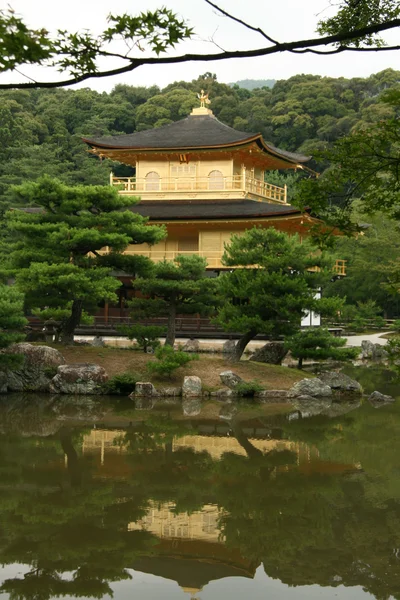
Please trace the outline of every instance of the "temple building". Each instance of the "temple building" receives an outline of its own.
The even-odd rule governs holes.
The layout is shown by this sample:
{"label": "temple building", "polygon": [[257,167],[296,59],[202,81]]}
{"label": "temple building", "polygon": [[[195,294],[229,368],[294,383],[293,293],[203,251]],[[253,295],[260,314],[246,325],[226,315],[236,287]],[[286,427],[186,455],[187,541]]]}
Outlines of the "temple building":
{"label": "temple building", "polygon": [[[224,270],[221,260],[225,243],[229,242],[231,235],[240,233],[255,226],[272,227],[288,233],[307,235],[311,225],[321,222],[287,203],[287,189],[268,183],[268,172],[272,170],[305,169],[309,157],[279,149],[264,141],[262,135],[238,131],[220,122],[205,104],[209,104],[208,96],[203,92],[199,95],[201,106],[193,109],[188,117],[163,127],[123,135],[83,140],[90,146],[91,152],[102,158],[108,158],[134,168],[135,175],[131,177],[118,177],[111,173],[110,184],[116,187],[120,194],[141,197],[140,203],[133,206],[131,210],[149,218],[150,224],[165,224],[168,234],[166,239],[152,246],[145,244],[129,246],[126,252],[148,256],[154,261],[171,260],[181,253],[197,254],[207,260],[209,270]],[[336,273],[344,275],[344,261],[337,261]]]}

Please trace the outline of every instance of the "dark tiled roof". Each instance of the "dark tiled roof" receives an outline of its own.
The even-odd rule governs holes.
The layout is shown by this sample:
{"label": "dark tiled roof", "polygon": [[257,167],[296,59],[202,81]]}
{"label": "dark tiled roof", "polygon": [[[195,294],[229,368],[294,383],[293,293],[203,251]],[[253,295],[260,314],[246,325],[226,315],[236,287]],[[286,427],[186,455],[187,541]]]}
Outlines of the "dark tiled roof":
{"label": "dark tiled roof", "polygon": [[150,149],[175,149],[179,150],[194,149],[201,149],[217,147],[224,147],[252,141],[256,141],[265,149],[273,154],[284,157],[294,162],[306,162],[310,157],[281,150],[268,143],[264,142],[260,133],[251,133],[238,131],[221,122],[212,115],[191,115],[181,120],[158,128],[150,129],[130,134],[96,138],[82,138],[85,142],[92,146],[107,149],[135,149],[139,150]]}
{"label": "dark tiled roof", "polygon": [[212,218],[213,219],[256,218],[276,217],[288,215],[302,214],[300,210],[290,205],[281,205],[257,202],[250,200],[243,200],[239,201],[187,201],[183,202],[163,201],[156,201],[140,202],[139,204],[132,206],[130,210],[143,216],[148,217],[152,220],[166,221],[175,220],[191,220]]}

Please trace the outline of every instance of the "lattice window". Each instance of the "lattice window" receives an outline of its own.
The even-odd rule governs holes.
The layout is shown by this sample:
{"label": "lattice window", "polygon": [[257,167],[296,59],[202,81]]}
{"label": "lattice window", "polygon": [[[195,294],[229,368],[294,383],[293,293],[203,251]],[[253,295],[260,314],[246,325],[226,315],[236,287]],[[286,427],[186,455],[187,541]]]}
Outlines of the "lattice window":
{"label": "lattice window", "polygon": [[145,186],[146,191],[152,191],[159,190],[160,188],[160,177],[158,173],[154,171],[152,171],[146,174],[145,181],[146,181]]}
{"label": "lattice window", "polygon": [[222,172],[218,170],[214,170],[209,173],[209,189],[212,190],[220,190],[224,189],[224,178]]}
{"label": "lattice window", "polygon": [[196,176],[196,165],[190,164],[182,164],[178,165],[171,165],[171,176],[173,177],[186,176]]}

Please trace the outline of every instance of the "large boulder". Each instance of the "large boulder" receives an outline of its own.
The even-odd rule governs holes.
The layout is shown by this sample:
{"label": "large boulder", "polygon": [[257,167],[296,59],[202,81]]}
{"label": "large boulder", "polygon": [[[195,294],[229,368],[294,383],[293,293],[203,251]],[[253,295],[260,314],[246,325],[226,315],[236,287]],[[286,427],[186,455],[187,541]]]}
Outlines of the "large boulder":
{"label": "large boulder", "polygon": [[323,373],[319,377],[319,379],[333,390],[343,392],[357,394],[362,394],[362,387],[359,383],[343,373],[337,372],[332,371]]}
{"label": "large boulder", "polygon": [[284,342],[274,341],[266,343],[263,347],[256,350],[249,360],[252,361],[266,363],[271,364],[280,365],[282,361],[285,357],[288,351],[284,348]]}
{"label": "large boulder", "polygon": [[233,372],[233,371],[228,370],[221,373],[220,372],[220,377],[222,384],[233,390],[235,389],[238,384],[243,382],[242,378]]}
{"label": "large boulder", "polygon": [[289,391],[289,397],[294,398],[305,395],[308,396],[320,398],[326,398],[330,399],[332,395],[332,389],[326,384],[319,379],[315,378],[310,379],[306,378],[296,383]]}
{"label": "large boulder", "polygon": [[108,380],[108,376],[104,368],[94,364],[83,363],[79,364],[62,365],[57,368],[57,373],[50,383],[49,389],[51,393],[74,394],[83,395],[100,394],[104,393],[104,385]]}
{"label": "large boulder", "polygon": [[395,398],[391,396],[383,394],[378,391],[373,391],[368,398],[369,402],[375,407],[377,407],[382,406],[386,404],[395,402]]}
{"label": "large boulder", "polygon": [[237,341],[235,340],[228,340],[223,344],[222,349],[223,356],[224,355],[231,356],[235,351],[235,349]]}
{"label": "large boulder", "polygon": [[155,397],[159,396],[159,393],[151,382],[136,382],[135,387],[135,391],[130,394],[129,398],[144,397]]}
{"label": "large boulder", "polygon": [[7,353],[14,354],[19,354],[23,356],[23,362],[18,368],[8,371],[0,372],[0,393],[13,392],[30,391],[45,392],[49,391],[50,383],[56,373],[59,366],[65,364],[65,359],[59,351],[53,348],[43,345],[36,346],[25,342],[23,343],[14,344],[7,349]]}
{"label": "large boulder", "polygon": [[200,342],[194,338],[190,338],[184,345],[182,348],[183,351],[188,352],[193,352],[195,353],[200,351]]}
{"label": "large boulder", "polygon": [[106,345],[102,337],[100,336],[95,336],[91,342],[89,344],[94,347],[105,347]]}
{"label": "large boulder", "polygon": [[388,354],[383,345],[379,344],[375,344],[368,340],[363,340],[361,343],[361,359],[369,359],[375,361],[380,361],[388,359]]}
{"label": "large boulder", "polygon": [[182,394],[184,397],[195,396],[201,396],[202,392],[202,383],[200,378],[196,376],[185,376],[184,379],[182,389]]}

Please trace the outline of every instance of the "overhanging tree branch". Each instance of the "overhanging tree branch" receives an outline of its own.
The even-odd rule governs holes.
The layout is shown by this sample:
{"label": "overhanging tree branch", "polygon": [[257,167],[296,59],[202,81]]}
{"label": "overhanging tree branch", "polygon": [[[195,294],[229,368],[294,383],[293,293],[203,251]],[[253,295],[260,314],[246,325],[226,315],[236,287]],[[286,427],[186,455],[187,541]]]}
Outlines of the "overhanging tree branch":
{"label": "overhanging tree branch", "polygon": [[[262,56],[269,56],[286,52],[298,53],[335,54],[351,51],[362,52],[370,51],[378,52],[389,50],[399,50],[400,46],[383,46],[379,44],[370,47],[350,46],[354,41],[370,37],[375,34],[394,29],[400,26],[400,17],[381,22],[371,24],[363,27],[316,38],[286,42],[277,42],[260,29],[252,26],[225,11],[209,0],[204,0],[209,4],[231,19],[258,33],[271,42],[270,46],[247,50],[223,51],[218,53],[190,54],[175,56],[133,57],[121,56],[121,59],[128,60],[128,64],[108,70],[96,70],[91,61],[91,67],[80,74],[75,73],[72,77],[59,81],[37,81],[21,83],[0,83],[0,89],[54,88],[67,86],[82,82],[92,78],[102,78],[131,72],[141,66],[155,64],[159,65],[176,64],[187,62],[207,62],[238,58],[252,58]],[[111,56],[117,56],[100,48],[96,55]],[[334,50],[317,50],[321,48],[334,45],[339,44]],[[84,53],[84,50],[75,50],[74,59],[79,61],[79,52]],[[182,35],[180,39],[191,36],[191,30],[187,29],[188,34]],[[174,42],[168,45],[173,46]],[[61,69],[67,70],[67,67]]]}

